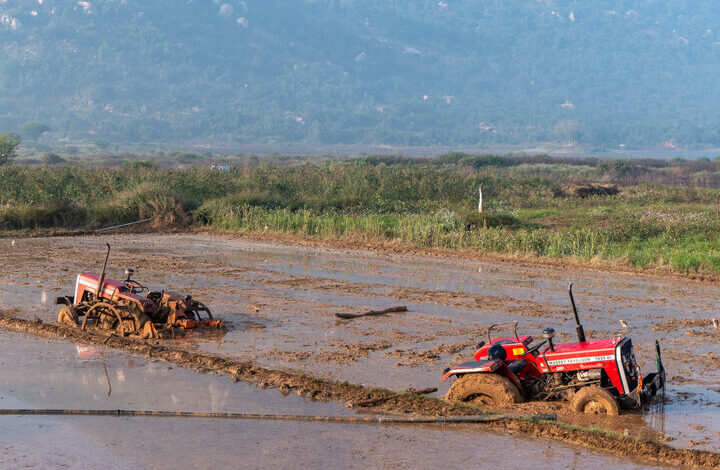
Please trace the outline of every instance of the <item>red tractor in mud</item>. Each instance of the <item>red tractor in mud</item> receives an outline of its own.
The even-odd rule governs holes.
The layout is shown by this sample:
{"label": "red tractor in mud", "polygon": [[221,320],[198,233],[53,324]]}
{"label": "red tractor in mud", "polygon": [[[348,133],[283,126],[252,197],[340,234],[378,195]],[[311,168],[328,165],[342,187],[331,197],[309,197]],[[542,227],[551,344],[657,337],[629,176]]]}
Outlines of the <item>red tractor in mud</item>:
{"label": "red tractor in mud", "polygon": [[[553,344],[554,330],[548,327],[542,332],[542,341],[534,342],[533,336],[517,336],[517,321],[492,325],[488,330],[488,343],[481,342],[474,354],[475,361],[461,364],[443,371],[443,382],[453,375],[457,378],[445,396],[445,400],[490,404],[519,403],[528,400],[562,399],[570,401],[571,410],[583,413],[617,415],[620,408],[635,408],[650,401],[665,384],[665,371],[662,363],[659,344],[656,340],[656,353],[657,371],[643,377],[635,357],[631,340],[625,337],[587,341],[576,309],[571,282],[569,292],[577,327],[578,343]],[[514,337],[492,339],[492,331],[501,325],[513,325]]]}
{"label": "red tractor in mud", "polygon": [[209,309],[202,303],[191,297],[164,291],[151,291],[132,278],[134,269],[125,269],[127,278],[120,282],[105,278],[105,271],[110,251],[109,245],[102,272],[98,274],[83,273],[77,276],[74,296],[57,297],[55,304],[63,305],[58,316],[58,322],[85,329],[90,328],[107,330],[121,336],[134,335],[148,339],[180,335],[183,330],[203,327],[217,329],[225,328],[220,319],[214,319]]}

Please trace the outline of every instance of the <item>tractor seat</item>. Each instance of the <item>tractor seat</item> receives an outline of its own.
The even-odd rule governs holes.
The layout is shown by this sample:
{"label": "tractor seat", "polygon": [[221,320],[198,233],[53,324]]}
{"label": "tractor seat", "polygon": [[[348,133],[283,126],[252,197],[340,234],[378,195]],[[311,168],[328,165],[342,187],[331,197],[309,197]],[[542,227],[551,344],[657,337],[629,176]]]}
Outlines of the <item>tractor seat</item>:
{"label": "tractor seat", "polygon": [[517,374],[527,365],[527,361],[526,360],[521,358],[522,359],[517,359],[510,361],[509,360],[506,364],[509,370],[515,374]]}

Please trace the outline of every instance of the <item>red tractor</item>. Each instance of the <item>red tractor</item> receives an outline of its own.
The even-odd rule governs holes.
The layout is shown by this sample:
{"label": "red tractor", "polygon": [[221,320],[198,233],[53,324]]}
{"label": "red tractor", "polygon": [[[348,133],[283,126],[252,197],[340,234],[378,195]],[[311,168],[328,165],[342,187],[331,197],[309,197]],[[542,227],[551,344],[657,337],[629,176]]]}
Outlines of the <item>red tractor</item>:
{"label": "red tractor", "polygon": [[64,305],[58,314],[58,322],[86,329],[91,328],[108,330],[121,336],[136,335],[145,338],[154,338],[174,336],[187,329],[206,327],[221,329],[225,327],[219,319],[214,319],[209,309],[202,303],[191,297],[164,291],[151,291],[132,278],[134,269],[125,269],[127,278],[123,281],[115,281],[104,277],[110,250],[109,243],[103,271],[99,274],[82,273],[77,276],[74,296],[58,297],[55,303]]}
{"label": "red tractor", "polygon": [[[620,408],[633,408],[648,403],[665,384],[665,371],[662,363],[659,344],[656,340],[656,361],[658,370],[643,377],[635,357],[631,340],[625,337],[587,341],[576,309],[571,282],[569,292],[575,317],[578,343],[553,344],[554,330],[548,327],[542,332],[542,341],[534,342],[533,336],[517,336],[517,321],[492,325],[488,330],[488,342],[481,342],[474,354],[475,361],[461,364],[443,371],[443,382],[453,375],[457,378],[445,396],[445,400],[490,404],[520,403],[526,400],[569,399],[571,409],[577,412],[596,414],[618,415]],[[501,325],[513,325],[514,337],[492,339],[492,331]]]}

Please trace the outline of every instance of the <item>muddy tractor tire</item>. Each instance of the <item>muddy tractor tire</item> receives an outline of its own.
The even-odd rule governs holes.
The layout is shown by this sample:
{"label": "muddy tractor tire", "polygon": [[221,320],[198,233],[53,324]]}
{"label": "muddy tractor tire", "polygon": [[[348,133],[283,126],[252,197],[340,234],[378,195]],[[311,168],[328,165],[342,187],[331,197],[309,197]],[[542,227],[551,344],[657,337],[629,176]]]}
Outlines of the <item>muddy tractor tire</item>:
{"label": "muddy tractor tire", "polygon": [[457,401],[475,404],[500,405],[506,404],[519,403],[524,401],[523,395],[516,385],[505,377],[496,374],[474,373],[460,376],[455,381],[445,396],[446,401]]}
{"label": "muddy tractor tire", "polygon": [[137,309],[132,308],[130,311],[130,315],[132,315],[135,330],[143,339],[151,339],[158,338],[158,333],[150,317]]}
{"label": "muddy tractor tire", "polygon": [[57,320],[59,324],[63,324],[73,326],[78,326],[79,322],[77,311],[71,306],[64,305],[61,309],[58,315],[58,319]]}
{"label": "muddy tractor tire", "polygon": [[159,338],[159,334],[152,321],[146,321],[143,325],[139,333],[142,339],[154,339]]}
{"label": "muddy tractor tire", "polygon": [[604,414],[616,417],[619,413],[619,406],[617,401],[613,395],[604,389],[594,385],[582,388],[575,393],[570,403],[570,408],[574,411],[579,413],[594,414]]}
{"label": "muddy tractor tire", "polygon": [[93,321],[93,326],[97,329],[114,330],[123,331],[123,321],[120,312],[112,305],[105,302],[95,304],[89,308],[83,320],[82,328],[85,329],[89,324],[89,320]]}

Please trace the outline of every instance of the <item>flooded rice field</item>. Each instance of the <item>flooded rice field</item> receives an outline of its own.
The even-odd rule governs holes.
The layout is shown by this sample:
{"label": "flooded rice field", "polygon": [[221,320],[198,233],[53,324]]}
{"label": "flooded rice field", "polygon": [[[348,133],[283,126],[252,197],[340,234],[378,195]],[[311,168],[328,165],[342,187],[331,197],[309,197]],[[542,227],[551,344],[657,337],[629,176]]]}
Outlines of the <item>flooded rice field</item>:
{"label": "flooded rice field", "polygon": [[[218,236],[194,235],[134,235],[41,239],[0,240],[0,261],[6,272],[0,287],[0,309],[14,309],[19,316],[54,322],[58,308],[51,303],[56,296],[72,294],[76,273],[100,271],[106,241],[113,245],[107,276],[120,279],[125,266],[136,268],[135,278],[147,285],[194,295],[231,326],[226,336],[212,340],[186,340],[186,348],[232,356],[277,369],[303,370],[312,375],[399,390],[439,387],[435,396],[443,396],[450,384],[440,384],[440,372],[446,365],[468,360],[491,323],[520,320],[519,331],[537,335],[547,325],[558,331],[557,341],[574,341],[574,324],[567,294],[567,282],[573,281],[580,314],[589,337],[598,338],[624,334],[631,337],[645,374],[654,369],[653,345],[656,338],[661,342],[669,380],[665,402],[643,414],[627,413],[611,424],[614,431],[664,442],[671,446],[716,451],[720,448],[720,331],[712,328],[711,319],[720,316],[720,285],[665,278],[455,259],[257,242]],[[299,406],[332,407],[336,413],[349,413],[344,407],[306,402],[295,404],[277,393],[150,362],[124,371],[125,377],[137,377],[138,389],[118,383],[109,400],[152,400],[121,404],[104,401],[107,386],[103,366],[98,366],[101,380],[90,378],[102,407],[209,410],[213,405],[207,387],[230,388],[219,410],[249,412],[248,403],[259,409]],[[222,423],[215,426],[266,429],[269,441],[302,458],[302,441],[281,442],[282,430],[302,428],[328,438],[313,443],[327,449],[342,445],[344,450],[380,439],[388,456],[412,445],[402,440],[391,446],[380,436],[389,429],[352,426],[352,432],[336,430],[347,426],[309,423]],[[410,428],[391,428],[442,461],[442,449],[454,448],[453,454],[475,459],[477,430],[461,426],[449,433],[433,427],[420,433]],[[76,356],[63,366],[55,365],[57,377],[43,387],[33,384],[30,405],[37,407],[65,406],[66,396],[83,396],[89,389],[79,385],[72,374],[79,374],[88,364]],[[405,304],[407,312],[350,320],[337,320],[335,312],[353,313]],[[129,434],[138,436],[137,445],[146,447],[148,426],[162,428],[160,421],[125,420]],[[17,422],[47,421],[50,428],[75,422],[100,427],[104,420],[88,418],[32,418],[17,418]],[[180,388],[204,401],[173,403],[172,391]],[[554,458],[563,459],[569,467],[576,453],[553,444]],[[483,442],[501,439],[495,446],[514,449],[513,439],[484,433]],[[171,421],[190,437],[199,423]],[[40,396],[51,385],[61,402],[50,403]],[[357,452],[372,459],[381,459],[377,445]],[[23,341],[3,341],[3,350],[22,350]],[[109,361],[131,361],[129,357],[105,351]],[[215,442],[227,442],[229,430],[218,431]],[[157,387],[155,398],[142,398],[151,387]],[[332,439],[332,429],[343,434],[345,441]],[[180,386],[187,380],[203,390]],[[525,439],[522,446],[545,444]],[[53,345],[71,352],[75,345]],[[3,378],[3,394],[11,387]],[[92,432],[94,438],[104,433],[100,428]],[[334,461],[352,466],[353,460]],[[562,404],[553,405],[562,413]]]}
{"label": "flooded rice field", "polygon": [[[106,468],[110,469],[171,468],[314,468],[322,467],[370,468],[428,468],[452,465],[472,465],[479,461],[508,467],[508,452],[530,451],[542,467],[557,463],[568,468],[628,468],[621,459],[537,439],[498,435],[468,425],[446,426],[420,426],[364,425],[275,421],[127,417],[62,416],[1,416],[0,421],[0,468]],[[131,356],[114,350],[34,337],[15,333],[0,332],[0,408],[138,409],[149,410],[303,414],[337,416],[351,414],[350,410],[338,404],[312,402],[291,394],[284,396],[278,391],[266,390],[224,378],[206,375]],[[642,468],[639,464],[631,463],[629,468]]]}

